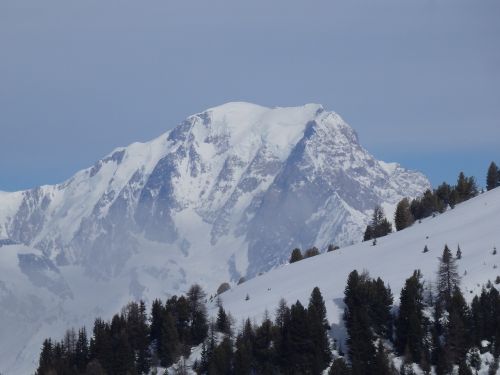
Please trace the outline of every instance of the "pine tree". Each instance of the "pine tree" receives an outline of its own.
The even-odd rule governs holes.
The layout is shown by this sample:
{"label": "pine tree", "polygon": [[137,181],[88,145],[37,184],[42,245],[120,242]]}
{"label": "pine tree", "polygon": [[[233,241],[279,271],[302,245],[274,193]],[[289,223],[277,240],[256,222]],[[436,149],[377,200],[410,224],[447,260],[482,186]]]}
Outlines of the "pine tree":
{"label": "pine tree", "polygon": [[377,278],[376,280],[371,280],[368,285],[368,299],[371,324],[375,332],[379,337],[388,339],[392,337],[392,317],[391,310],[393,302],[392,292],[388,286],[387,288],[381,278]]}
{"label": "pine tree", "polygon": [[329,325],[326,316],[326,309],[324,301],[320,291],[318,287],[315,287],[311,294],[307,311],[308,327],[311,337],[313,353],[312,365],[311,369],[313,373],[319,373],[328,366],[331,360],[331,352],[327,332]]}
{"label": "pine tree", "polygon": [[266,310],[264,315],[264,319],[261,325],[256,329],[255,334],[254,352],[256,371],[259,374],[273,374],[277,372],[277,370],[274,365],[275,361],[275,351],[273,345],[273,332],[274,328]]}
{"label": "pine tree", "polygon": [[314,247],[307,249],[304,254],[304,258],[309,258],[320,254],[319,249],[315,247]]}
{"label": "pine tree", "polygon": [[180,344],[177,331],[174,320],[171,313],[168,310],[164,310],[164,315],[162,320],[161,329],[161,334],[160,338],[161,342],[161,351],[157,354],[159,354],[160,360],[162,366],[167,367],[171,365],[178,359],[180,352]]}
{"label": "pine tree", "polygon": [[453,292],[456,287],[459,287],[460,278],[457,269],[456,261],[447,245],[446,244],[442,255],[439,259],[438,279],[437,283],[438,293],[438,299],[440,303],[444,303],[443,307],[448,305],[451,298]]}
{"label": "pine tree", "polygon": [[494,162],[491,162],[487,172],[486,185],[486,187],[488,191],[497,187],[500,185],[499,178],[499,170],[497,166]]}
{"label": "pine tree", "polygon": [[424,306],[423,285],[421,281],[421,273],[417,269],[411,277],[406,280],[405,285],[401,292],[399,314],[396,320],[396,349],[399,355],[406,354],[412,362],[419,363],[424,355],[424,341],[426,332],[425,327]]}
{"label": "pine tree", "polygon": [[135,349],[137,353],[137,369],[139,373],[148,374],[151,366],[151,354],[149,348],[149,328],[147,320],[146,307],[144,301],[141,300],[139,305],[138,324],[136,335],[135,337],[136,341],[136,345]]}
{"label": "pine tree", "polygon": [[456,256],[456,259],[459,260],[462,258],[462,252],[460,246],[458,245]]}
{"label": "pine tree", "polygon": [[349,348],[348,352],[350,360],[353,375],[367,375],[372,373],[370,368],[374,361],[376,352],[375,348],[373,344],[374,338],[369,311],[369,307],[368,296],[369,292],[366,286],[367,276],[358,274],[356,269],[349,274],[344,299],[345,307],[344,318],[348,336],[347,344]]}
{"label": "pine tree", "polygon": [[161,337],[161,333],[164,310],[162,303],[159,299],[155,299],[152,304],[151,315],[150,336],[150,340],[152,343],[158,357],[162,350],[161,346],[162,342]]}
{"label": "pine tree", "polygon": [[410,204],[408,198],[403,198],[398,204],[395,213],[394,221],[395,221],[396,230],[399,231],[408,227],[412,224],[414,220],[410,210]]}
{"label": "pine tree", "polygon": [[84,372],[87,366],[89,359],[89,345],[86,331],[85,326],[79,330],[78,334],[78,338],[76,343],[75,354],[75,364],[77,368],[80,372]]}
{"label": "pine tree", "polygon": [[187,297],[190,315],[190,337],[192,345],[198,345],[206,338],[208,330],[207,313],[205,303],[206,294],[198,284],[194,284],[187,292]]}
{"label": "pine tree", "polygon": [[111,339],[111,330],[109,324],[100,319],[96,319],[94,323],[93,336],[90,341],[90,357],[95,360],[99,362],[107,372],[109,372],[111,363],[113,359],[113,351]]}
{"label": "pine tree", "polygon": [[450,354],[450,359],[453,363],[457,364],[465,360],[470,343],[470,336],[467,328],[470,324],[470,312],[463,296],[459,288],[456,286],[453,292],[448,311],[449,315],[448,321],[445,330],[445,342]]}
{"label": "pine tree", "polygon": [[126,322],[123,315],[115,315],[112,319],[110,327],[112,354],[111,361],[105,362],[108,364],[109,372],[115,374],[120,374],[135,373],[135,355],[131,345],[130,344],[126,328]]}
{"label": "pine tree", "polygon": [[436,212],[442,211],[442,210],[438,203],[437,197],[432,191],[428,189],[424,193],[420,201],[422,214],[420,214],[424,217],[428,217],[435,213]]}
{"label": "pine tree", "polygon": [[453,208],[454,204],[453,200],[452,199],[452,190],[453,190],[451,186],[445,182],[444,182],[435,190],[435,194],[439,202],[440,208],[440,212],[442,212],[449,206]]}
{"label": "pine tree", "polygon": [[383,210],[381,206],[376,206],[373,213],[371,222],[367,227],[365,231],[364,237],[364,241],[373,239],[384,236],[392,232],[392,225],[386,218]]}
{"label": "pine tree", "polygon": [[296,248],[292,250],[291,256],[289,262],[292,263],[299,261],[303,259],[303,256],[300,249]]}
{"label": "pine tree", "polygon": [[287,368],[288,360],[291,356],[290,347],[290,309],[287,305],[285,299],[280,299],[275,315],[275,347],[277,359],[277,365],[282,369]]}
{"label": "pine tree", "polygon": [[255,364],[253,353],[253,346],[255,337],[251,323],[249,319],[247,319],[244,324],[243,330],[238,335],[236,339],[236,348],[235,355],[234,372],[238,374],[248,375],[252,374],[254,370]]}
{"label": "pine tree", "polygon": [[216,321],[216,327],[218,331],[226,334],[230,334],[230,329],[231,331],[229,318],[221,304],[219,308]]}
{"label": "pine tree", "polygon": [[460,172],[455,189],[458,199],[457,203],[465,201],[477,195],[478,191],[477,190],[477,186],[474,177],[465,177],[464,173]]}
{"label": "pine tree", "polygon": [[213,355],[212,360],[209,366],[208,374],[231,374],[232,364],[233,351],[232,347],[233,347],[232,343],[229,337],[226,336],[222,341],[215,349]]}
{"label": "pine tree", "polygon": [[38,368],[36,372],[37,375],[44,375],[49,373],[53,368],[53,347],[51,339],[46,339],[43,343],[42,348],[39,359],[39,363]]}

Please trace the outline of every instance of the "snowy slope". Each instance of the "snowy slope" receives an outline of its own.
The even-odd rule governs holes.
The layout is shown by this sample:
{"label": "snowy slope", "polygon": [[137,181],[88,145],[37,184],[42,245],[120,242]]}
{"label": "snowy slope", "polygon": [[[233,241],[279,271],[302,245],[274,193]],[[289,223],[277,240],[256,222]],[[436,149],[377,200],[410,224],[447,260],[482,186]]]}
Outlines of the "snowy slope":
{"label": "snowy slope", "polygon": [[[337,114],[314,104],[288,108],[268,108],[248,103],[228,103],[191,116],[170,131],[149,142],[132,144],[115,150],[89,168],[80,171],[64,183],[13,193],[0,193],[0,236],[21,245],[6,245],[0,248],[0,281],[3,291],[0,295],[0,332],[22,329],[27,335],[10,346],[7,354],[0,350],[0,372],[21,373],[33,368],[42,338],[61,333],[68,326],[91,322],[97,314],[107,318],[129,300],[142,298],[147,301],[185,292],[192,283],[199,282],[211,295],[223,281],[235,283],[243,276],[251,277],[279,266],[287,260],[291,248],[317,246],[323,250],[330,242],[345,245],[359,240],[375,204],[383,204],[389,215],[401,197],[415,197],[430,186],[424,175],[399,166],[378,161],[360,145],[356,132]],[[26,319],[19,323],[5,318],[15,316],[18,304],[27,303]],[[5,335],[0,335],[0,347],[9,345]],[[30,303],[36,295],[40,310]],[[28,257],[21,256],[23,252],[33,254]]]}
{"label": "snowy slope", "polygon": [[[439,258],[446,243],[454,253],[459,245],[462,251],[462,259],[458,261],[459,272],[462,276],[461,286],[465,296],[470,299],[481,291],[481,287],[489,280],[493,282],[500,273],[500,254],[492,255],[493,248],[500,245],[500,187],[456,206],[455,208],[433,218],[429,218],[404,230],[379,239],[377,245],[373,246],[371,242],[361,243],[295,263],[286,265],[248,281],[220,295],[226,309],[240,322],[248,317],[260,321],[265,310],[274,313],[280,298],[285,298],[289,304],[299,300],[306,305],[312,290],[315,286],[319,287],[325,300],[329,321],[334,324],[334,334],[341,340],[344,336],[342,317],[344,307],[342,302],[348,274],[355,269],[359,271],[367,270],[372,277],[380,277],[392,287],[396,305],[399,301],[399,293],[406,279],[418,268],[422,271],[426,283],[434,283]],[[430,251],[426,253],[421,252],[426,244]],[[245,301],[247,293],[251,299]],[[211,313],[217,313],[214,306]]]}

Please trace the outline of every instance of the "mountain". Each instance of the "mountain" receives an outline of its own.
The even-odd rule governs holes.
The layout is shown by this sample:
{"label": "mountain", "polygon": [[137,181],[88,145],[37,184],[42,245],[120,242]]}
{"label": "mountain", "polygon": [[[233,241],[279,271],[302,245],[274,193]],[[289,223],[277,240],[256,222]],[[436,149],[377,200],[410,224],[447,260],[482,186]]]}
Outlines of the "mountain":
{"label": "mountain", "polygon": [[307,248],[314,245],[323,250],[329,243],[344,245],[359,241],[374,206],[381,203],[390,217],[400,198],[417,196],[431,186],[424,175],[374,159],[360,144],[355,131],[336,114],[314,104],[290,108],[267,108],[247,103],[229,103],[189,117],[174,129],[147,143],[137,143],[118,149],[61,184],[12,193],[0,193],[0,237],[5,239],[0,250],[0,328],[16,331],[16,316],[26,334],[13,344],[3,336],[0,340],[2,371],[13,372],[32,368],[42,338],[58,332],[78,321],[90,322],[96,315],[108,316],[130,299],[164,297],[172,293],[183,293],[194,281],[202,284],[210,294],[224,281],[235,283],[243,276],[250,278],[285,263],[293,247]]}

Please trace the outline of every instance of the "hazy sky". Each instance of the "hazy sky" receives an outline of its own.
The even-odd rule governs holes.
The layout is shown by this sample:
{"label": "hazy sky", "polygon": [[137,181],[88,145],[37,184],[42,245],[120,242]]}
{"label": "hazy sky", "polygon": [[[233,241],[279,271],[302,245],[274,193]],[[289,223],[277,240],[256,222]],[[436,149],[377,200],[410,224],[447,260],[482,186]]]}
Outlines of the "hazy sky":
{"label": "hazy sky", "polygon": [[444,179],[452,182],[460,169],[476,176],[482,185],[489,161],[500,160],[500,2],[496,0],[393,0],[298,1],[286,0],[149,0],[143,1],[111,0],[1,0],[0,5],[0,190],[14,190],[63,181],[79,169],[89,166],[116,147],[153,138],[173,127],[188,115],[228,101],[244,100],[270,106],[286,106],[317,102],[338,113],[357,130],[363,145],[377,157],[423,171],[436,183]]}

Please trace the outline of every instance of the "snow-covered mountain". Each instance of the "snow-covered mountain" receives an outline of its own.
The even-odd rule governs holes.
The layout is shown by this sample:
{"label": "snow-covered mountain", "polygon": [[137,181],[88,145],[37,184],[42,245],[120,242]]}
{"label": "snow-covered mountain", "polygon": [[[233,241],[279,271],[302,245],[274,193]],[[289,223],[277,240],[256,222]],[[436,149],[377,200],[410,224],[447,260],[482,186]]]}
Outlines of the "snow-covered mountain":
{"label": "snow-covered mountain", "polygon": [[[401,197],[416,197],[431,185],[422,174],[374,159],[359,143],[355,131],[336,114],[314,104],[290,108],[267,108],[247,103],[229,103],[189,117],[174,129],[147,143],[137,143],[117,149],[90,168],[81,171],[62,184],[13,193],[0,193],[0,237],[5,239],[0,246],[0,371],[13,372],[32,368],[41,339],[78,322],[89,321],[97,315],[108,316],[130,299],[164,297],[171,293],[181,293],[192,283],[199,282],[211,293],[224,281],[236,282],[243,276],[249,278],[283,264],[293,247],[307,248],[314,245],[322,249],[330,243],[346,245],[359,240],[375,204],[381,204],[390,216]],[[20,323],[24,332],[13,345],[2,332],[15,332]]]}

